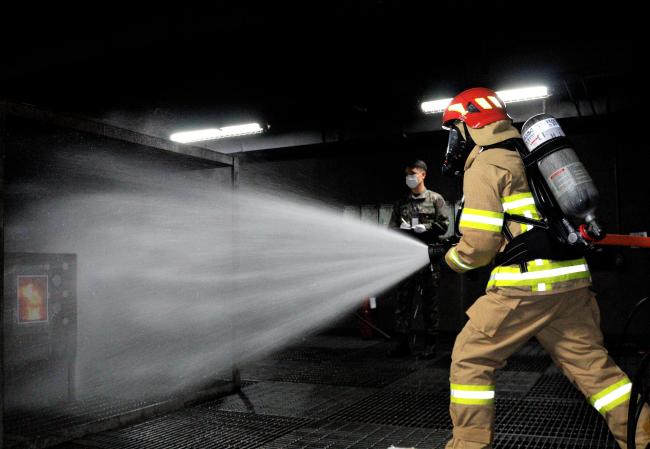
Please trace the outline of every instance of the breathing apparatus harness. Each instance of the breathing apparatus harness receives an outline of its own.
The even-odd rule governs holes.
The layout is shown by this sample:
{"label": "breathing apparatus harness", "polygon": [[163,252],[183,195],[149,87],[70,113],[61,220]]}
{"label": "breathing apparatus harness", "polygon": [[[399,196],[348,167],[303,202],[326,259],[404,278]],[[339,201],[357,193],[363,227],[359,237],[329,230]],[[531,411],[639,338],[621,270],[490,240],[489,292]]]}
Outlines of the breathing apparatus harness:
{"label": "breathing apparatus harness", "polygon": [[[529,152],[521,138],[513,138],[495,144],[482,147],[482,152],[494,148],[500,148],[517,152],[522,158],[524,165],[529,187],[538,211],[542,218],[538,220],[520,215],[504,212],[504,223],[502,231],[508,243],[502,252],[497,255],[494,262],[498,266],[518,264],[522,272],[528,272],[526,262],[537,259],[570,260],[582,257],[592,247],[586,237],[591,240],[582,227],[577,231],[563,212],[551,192],[540,171],[537,162],[555,152],[569,147],[568,141],[564,144],[543,147],[533,152]],[[533,228],[514,237],[507,226],[509,222],[519,223]]]}

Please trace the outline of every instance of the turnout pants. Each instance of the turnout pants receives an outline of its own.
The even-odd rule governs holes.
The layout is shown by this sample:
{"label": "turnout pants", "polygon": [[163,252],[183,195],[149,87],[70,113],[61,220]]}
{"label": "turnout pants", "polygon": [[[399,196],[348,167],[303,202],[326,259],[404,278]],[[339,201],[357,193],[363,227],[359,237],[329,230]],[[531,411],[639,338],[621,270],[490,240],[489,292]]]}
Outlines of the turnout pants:
{"label": "turnout pants", "polygon": [[[523,346],[531,337],[535,337],[549,353],[555,363],[602,415],[621,448],[626,449],[627,410],[631,386],[630,380],[612,360],[603,346],[603,338],[600,328],[600,312],[594,295],[588,287],[568,292],[515,298],[489,293],[479,298],[467,312],[470,319],[455,341],[450,372],[451,392],[450,412],[453,425],[453,438],[446,444],[446,449],[488,449],[492,447],[495,411],[495,371],[505,366],[509,357]],[[637,448],[644,449],[650,442],[650,411],[646,404],[642,413],[636,436]]]}

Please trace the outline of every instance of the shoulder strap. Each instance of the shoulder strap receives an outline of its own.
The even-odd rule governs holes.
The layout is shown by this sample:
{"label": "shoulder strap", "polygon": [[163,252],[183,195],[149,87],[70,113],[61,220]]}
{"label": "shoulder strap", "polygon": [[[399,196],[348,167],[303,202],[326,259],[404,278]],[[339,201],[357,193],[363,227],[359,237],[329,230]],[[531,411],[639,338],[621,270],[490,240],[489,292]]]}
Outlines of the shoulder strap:
{"label": "shoulder strap", "polygon": [[518,147],[519,145],[517,141],[519,141],[523,144],[522,138],[512,138],[494,144],[488,145],[482,147],[482,152],[494,148],[499,148],[508,150],[512,151],[516,151],[520,152]]}

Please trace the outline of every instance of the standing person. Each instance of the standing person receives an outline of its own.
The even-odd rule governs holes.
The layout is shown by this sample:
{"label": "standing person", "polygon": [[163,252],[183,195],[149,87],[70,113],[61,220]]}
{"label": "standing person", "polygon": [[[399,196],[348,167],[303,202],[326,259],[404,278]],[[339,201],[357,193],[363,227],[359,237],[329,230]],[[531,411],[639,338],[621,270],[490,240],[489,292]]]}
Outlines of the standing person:
{"label": "standing person", "polygon": [[[492,271],[486,291],[467,311],[469,320],[455,340],[450,371],[451,393],[450,413],[453,424],[453,437],[447,444],[447,449],[483,449],[492,447],[495,412],[495,371],[505,365],[507,359],[534,336],[549,353],[554,361],[602,415],[620,446],[626,449],[627,405],[630,398],[631,381],[609,356],[603,345],[598,304],[592,291],[589,269],[584,258],[557,257],[553,260],[528,258],[519,265],[496,266]],[[452,270],[461,273],[489,264],[506,246],[505,231],[512,238],[531,231],[531,227],[504,218],[504,212],[539,219],[540,215],[529,187],[522,160],[516,148],[520,134],[507,114],[503,101],[490,89],[472,88],[457,95],[443,113],[443,126],[451,132],[443,172],[464,174],[463,189],[465,203],[459,223],[462,236],[458,244],[446,253],[445,260]],[[638,448],[646,448],[650,441],[650,411],[645,405],[636,437]]]}
{"label": "standing person", "polygon": [[[444,211],[445,201],[441,195],[426,188],[425,183],[427,172],[427,166],[425,162],[418,160],[406,167],[406,183],[411,192],[394,206],[389,224],[390,228],[407,232],[427,244],[438,242],[438,237],[447,231],[448,219]],[[402,282],[397,289],[397,304],[395,312],[396,323],[395,328],[397,342],[389,352],[390,356],[399,357],[411,354],[409,334],[412,320],[413,301],[416,291],[420,293],[426,331],[425,348],[421,356],[427,358],[435,355],[435,336],[439,326],[437,292],[440,270],[439,265],[432,264],[423,268]]]}

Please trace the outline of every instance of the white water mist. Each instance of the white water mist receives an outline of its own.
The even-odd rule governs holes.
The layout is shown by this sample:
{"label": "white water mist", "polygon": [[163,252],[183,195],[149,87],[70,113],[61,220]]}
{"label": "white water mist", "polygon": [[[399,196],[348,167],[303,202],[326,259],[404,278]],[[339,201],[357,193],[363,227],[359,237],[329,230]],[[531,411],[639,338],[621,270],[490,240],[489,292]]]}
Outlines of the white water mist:
{"label": "white water mist", "polygon": [[[181,388],[198,387],[231,369],[231,365],[255,358],[320,328],[360,304],[362,298],[379,293],[429,262],[426,245],[381,227],[345,218],[342,213],[304,201],[250,191],[216,191],[186,179],[179,183],[170,179],[164,187],[133,184],[113,192],[89,191],[58,196],[32,204],[7,224],[6,250],[17,251],[77,253],[78,259],[78,388],[82,395],[106,394],[125,397],[174,392]],[[34,185],[15,188],[38,188]]]}

